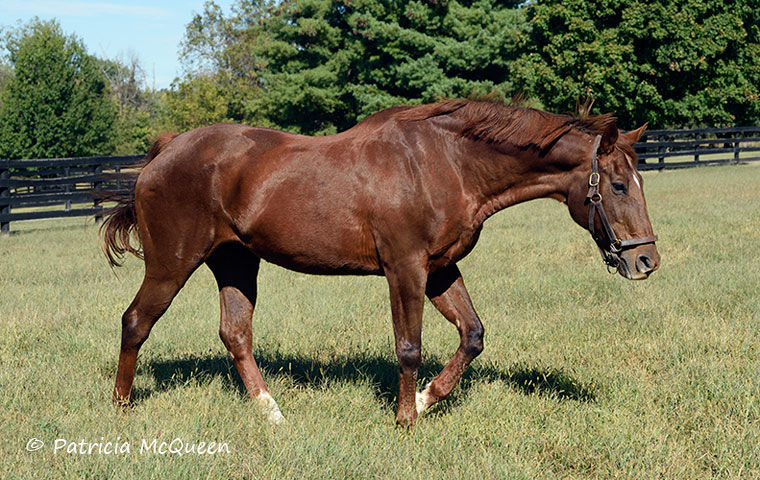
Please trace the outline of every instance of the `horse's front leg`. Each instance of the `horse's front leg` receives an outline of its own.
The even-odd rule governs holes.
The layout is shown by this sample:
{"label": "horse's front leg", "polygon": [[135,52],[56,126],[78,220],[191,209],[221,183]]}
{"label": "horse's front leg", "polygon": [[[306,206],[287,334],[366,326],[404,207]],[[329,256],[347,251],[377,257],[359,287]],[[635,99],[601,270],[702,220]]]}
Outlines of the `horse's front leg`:
{"label": "horse's front leg", "polygon": [[460,273],[456,265],[452,265],[439,271],[432,273],[428,279],[426,294],[436,308],[443,314],[445,318],[456,326],[460,335],[460,344],[455,354],[444,369],[427,387],[424,391],[416,395],[416,410],[419,415],[432,405],[448,396],[456,385],[472,360],[483,351],[483,326],[474,309]]}
{"label": "horse's front leg", "polygon": [[396,351],[399,362],[399,385],[397,422],[402,425],[409,426],[413,424],[417,416],[416,403],[416,389],[417,371],[421,363],[421,327],[425,288],[427,277],[427,272],[420,262],[412,261],[393,265],[385,268],[385,275],[389,286]]}

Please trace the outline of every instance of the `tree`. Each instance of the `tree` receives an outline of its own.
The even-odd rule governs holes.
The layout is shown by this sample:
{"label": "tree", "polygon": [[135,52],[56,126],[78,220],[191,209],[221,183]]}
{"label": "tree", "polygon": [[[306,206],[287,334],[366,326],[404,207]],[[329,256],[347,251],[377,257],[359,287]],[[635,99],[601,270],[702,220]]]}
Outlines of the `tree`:
{"label": "tree", "polygon": [[164,107],[163,116],[164,128],[170,130],[183,131],[220,122],[232,121],[228,114],[230,100],[225,91],[221,82],[213,75],[198,75],[188,78],[181,82],[174,81],[171,91],[164,92],[162,100]]}
{"label": "tree", "polygon": [[147,152],[152,142],[158,134],[158,124],[160,120],[159,94],[147,87],[145,72],[135,54],[130,54],[126,59],[120,58],[100,60],[100,66],[108,86],[109,95],[117,110],[117,119],[114,125],[113,139],[114,143],[114,154],[138,154]]}
{"label": "tree", "polygon": [[9,83],[12,78],[13,74],[12,70],[10,66],[0,62],[0,109],[2,106],[2,92],[7,84]]}
{"label": "tree", "polygon": [[582,98],[595,98],[597,108],[616,113],[623,128],[631,128],[646,120],[654,127],[722,126],[760,123],[760,13],[755,0],[652,0],[537,0],[528,2],[491,0],[294,0],[279,2],[238,0],[229,16],[210,1],[188,26],[183,51],[190,79],[197,75],[218,81],[222,98],[227,101],[227,116],[233,120],[279,127],[300,133],[325,134],[343,130],[385,106],[436,101],[443,97],[463,97],[497,91],[508,97],[520,92],[552,111],[569,112]]}
{"label": "tree", "polygon": [[720,126],[760,123],[760,68],[756,59],[760,57],[760,13],[754,0],[724,1],[681,0],[648,2],[636,0],[541,0],[529,4],[525,9],[531,28],[525,52],[514,66],[515,80],[522,89],[540,97],[548,107],[564,111],[579,98],[589,96],[596,98],[598,104],[619,116],[623,126],[631,127],[646,120],[656,127]]}
{"label": "tree", "polygon": [[177,129],[197,127],[210,119],[240,121],[265,126],[277,126],[251,106],[252,99],[261,94],[260,77],[261,67],[260,60],[253,52],[259,34],[263,31],[262,23],[274,10],[274,2],[270,0],[256,1],[239,0],[229,16],[224,16],[221,8],[212,2],[206,2],[202,14],[196,14],[189,24],[180,49],[181,60],[185,69],[184,79],[175,82],[166,97],[169,103],[166,111],[168,124]]}
{"label": "tree", "polygon": [[114,106],[109,99],[106,83],[94,57],[88,55],[82,42],[74,36],[65,36],[57,22],[35,20],[6,34],[5,45],[14,74],[3,89],[0,110],[0,158],[45,158],[71,156],[81,156],[112,153],[112,128],[117,115]]}
{"label": "tree", "polygon": [[276,3],[239,0],[231,16],[225,17],[212,3],[190,23],[184,44],[188,66],[224,71],[228,78],[246,79],[249,95],[238,99],[238,107],[232,108],[233,118],[259,121],[300,133],[327,134],[346,129],[368,115],[382,108],[399,104],[430,102],[445,97],[458,97],[495,90],[512,91],[508,66],[517,56],[525,25],[521,11],[514,3],[494,0],[461,1],[295,0]]}
{"label": "tree", "polygon": [[[9,83],[13,75],[12,69],[6,58],[0,55],[0,105],[2,105],[2,97],[1,93],[4,89],[7,83]],[[3,32],[3,27],[0,27],[0,36]]]}

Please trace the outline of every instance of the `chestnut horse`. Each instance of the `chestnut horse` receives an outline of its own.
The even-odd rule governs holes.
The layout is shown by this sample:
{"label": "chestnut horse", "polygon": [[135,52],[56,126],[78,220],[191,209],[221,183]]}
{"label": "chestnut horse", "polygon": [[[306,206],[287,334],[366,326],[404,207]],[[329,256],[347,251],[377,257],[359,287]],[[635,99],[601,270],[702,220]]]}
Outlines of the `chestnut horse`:
{"label": "chestnut horse", "polygon": [[[125,251],[144,256],[145,274],[141,287],[122,319],[122,338],[114,396],[117,403],[129,404],[138,350],[190,275],[205,262],[217,280],[221,303],[220,336],[230,354],[250,397],[258,401],[271,422],[283,420],[252,355],[251,319],[256,299],[258,267],[261,259],[302,273],[380,275],[388,281],[396,352],[400,364],[397,422],[410,426],[424,410],[448,396],[469,364],[483,349],[483,329],[456,264],[474,248],[485,219],[506,207],[535,198],[550,197],[566,203],[574,221],[589,229],[606,263],[628,279],[643,279],[660,266],[633,146],[647,126],[620,134],[611,115],[571,117],[488,102],[456,100],[430,105],[389,108],[371,116],[351,129],[332,136],[309,137],[273,130],[233,124],[220,124],[159,138],[149,153],[131,194],[111,210],[101,230],[109,263],[116,266]],[[421,393],[417,392],[417,371],[421,361],[421,322],[425,295],[460,334],[460,345],[447,366]],[[137,232],[142,247],[130,244],[131,233]]]}

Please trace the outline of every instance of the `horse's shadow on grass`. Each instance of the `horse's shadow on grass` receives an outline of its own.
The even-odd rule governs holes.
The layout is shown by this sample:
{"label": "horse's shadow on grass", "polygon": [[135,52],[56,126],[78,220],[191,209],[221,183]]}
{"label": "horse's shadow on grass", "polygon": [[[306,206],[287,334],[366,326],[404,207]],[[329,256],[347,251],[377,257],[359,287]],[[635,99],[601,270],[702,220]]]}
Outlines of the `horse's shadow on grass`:
{"label": "horse's shadow on grass", "polygon": [[[329,363],[302,356],[268,351],[255,351],[254,356],[265,377],[270,379],[280,375],[285,376],[293,383],[306,386],[317,386],[328,382],[340,382],[367,383],[373,386],[376,397],[387,409],[393,409],[397,405],[398,377],[398,363],[381,356],[360,354],[349,357],[340,357]],[[516,364],[504,371],[488,365],[479,365],[477,361],[463,376],[459,386],[442,406],[444,411],[461,402],[475,382],[503,382],[528,395],[536,394],[564,401],[594,402],[596,397],[593,386],[587,386],[560,370],[532,367]],[[135,400],[145,399],[155,393],[172,389],[193,379],[203,381],[219,377],[232,382],[233,387],[242,395],[246,394],[245,387],[227,354],[216,353],[203,356],[192,356],[180,359],[156,359],[149,361],[144,368],[155,378],[155,388],[135,390]],[[423,361],[418,376],[429,381],[444,368],[444,364],[434,360]]]}

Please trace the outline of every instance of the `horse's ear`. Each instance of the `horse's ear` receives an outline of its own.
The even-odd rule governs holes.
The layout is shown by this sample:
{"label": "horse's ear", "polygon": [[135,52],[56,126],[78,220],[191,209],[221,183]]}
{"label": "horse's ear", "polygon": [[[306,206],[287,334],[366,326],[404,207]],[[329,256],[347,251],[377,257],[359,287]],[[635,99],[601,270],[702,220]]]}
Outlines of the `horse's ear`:
{"label": "horse's ear", "polygon": [[634,130],[621,134],[620,135],[621,139],[626,143],[632,146],[639,140],[647,128],[649,123],[645,123],[640,127]]}
{"label": "horse's ear", "polygon": [[603,154],[608,154],[613,150],[616,143],[618,139],[619,133],[616,122],[612,122],[605,127],[603,132],[602,137],[599,148],[599,152]]}

